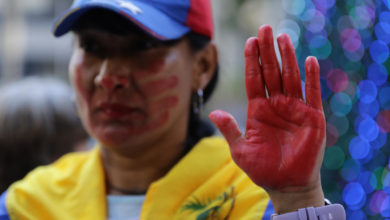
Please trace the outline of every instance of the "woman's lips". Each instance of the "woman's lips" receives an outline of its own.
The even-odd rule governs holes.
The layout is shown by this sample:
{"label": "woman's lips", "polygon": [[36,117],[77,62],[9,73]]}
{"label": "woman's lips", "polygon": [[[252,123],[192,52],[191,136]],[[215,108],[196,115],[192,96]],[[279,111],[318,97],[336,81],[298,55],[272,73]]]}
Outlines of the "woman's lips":
{"label": "woman's lips", "polygon": [[113,103],[104,103],[99,105],[97,109],[99,113],[102,113],[103,118],[108,119],[115,120],[124,119],[139,120],[145,118],[145,114],[142,110],[142,109],[135,107],[130,107],[125,105]]}

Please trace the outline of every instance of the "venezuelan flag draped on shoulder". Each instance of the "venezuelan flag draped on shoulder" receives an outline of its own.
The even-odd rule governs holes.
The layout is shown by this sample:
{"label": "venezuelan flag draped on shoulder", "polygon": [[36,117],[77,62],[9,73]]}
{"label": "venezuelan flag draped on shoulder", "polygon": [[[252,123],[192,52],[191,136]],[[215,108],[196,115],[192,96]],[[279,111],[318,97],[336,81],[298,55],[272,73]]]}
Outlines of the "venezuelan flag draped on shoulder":
{"label": "venezuelan flag draped on shoulder", "polygon": [[[152,184],[148,190],[141,214],[141,220],[152,219],[239,219],[269,219],[271,208],[270,201],[265,191],[256,185],[235,165],[230,156],[228,147],[225,141],[219,138],[205,138],[199,143],[177,164],[162,178]],[[0,200],[0,220],[7,219],[85,219],[102,220],[107,218],[106,197],[104,174],[99,151],[97,146],[94,150],[86,153],[76,153],[68,154],[52,165],[37,168],[20,181],[12,185],[7,192],[3,194]]]}

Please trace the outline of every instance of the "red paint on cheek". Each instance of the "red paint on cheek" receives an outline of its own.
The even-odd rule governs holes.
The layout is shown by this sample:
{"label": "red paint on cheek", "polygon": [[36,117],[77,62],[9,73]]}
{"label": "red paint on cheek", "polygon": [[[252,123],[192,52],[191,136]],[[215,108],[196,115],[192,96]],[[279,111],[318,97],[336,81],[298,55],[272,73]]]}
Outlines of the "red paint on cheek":
{"label": "red paint on cheek", "polygon": [[75,78],[75,83],[77,90],[81,95],[86,102],[89,100],[88,91],[87,93],[87,88],[85,88],[83,81],[83,71],[82,64],[80,64],[76,67]]}
{"label": "red paint on cheek", "polygon": [[153,76],[159,73],[165,66],[165,61],[162,59],[156,59],[156,60],[150,63],[145,67],[140,68],[140,70],[134,71],[134,78],[137,80],[141,80],[151,76]]}
{"label": "red paint on cheek", "polygon": [[178,85],[179,81],[178,77],[176,76],[170,76],[168,77],[152,81],[140,86],[144,94],[149,97],[157,96],[174,88]]}
{"label": "red paint on cheek", "polygon": [[153,103],[149,106],[147,115],[151,118],[147,123],[134,129],[134,128],[130,130],[130,134],[133,135],[141,135],[147,132],[149,132],[157,129],[163,126],[168,122],[169,118],[169,109],[174,108],[178,103],[178,97],[174,96],[169,96],[164,98],[163,98],[153,102]]}
{"label": "red paint on cheek", "polygon": [[[127,133],[123,137],[127,136],[130,137],[142,135],[146,133],[151,132],[162,127],[168,123],[170,116],[169,110],[177,106],[179,99],[175,96],[168,96],[155,101],[150,105],[146,113],[146,115],[142,114],[139,118],[139,123],[132,122],[132,126],[127,126]],[[138,120],[134,116],[132,120]]]}
{"label": "red paint on cheek", "polygon": [[160,113],[156,118],[146,125],[136,130],[135,130],[134,134],[137,135],[141,135],[143,134],[159,128],[166,124],[168,122],[170,115],[169,117],[169,112],[165,111],[165,112]]}
{"label": "red paint on cheek", "polygon": [[168,96],[170,97],[163,98],[154,102],[150,104],[149,109],[149,115],[152,115],[160,112],[163,111],[176,107],[179,101],[178,97],[176,96]]}

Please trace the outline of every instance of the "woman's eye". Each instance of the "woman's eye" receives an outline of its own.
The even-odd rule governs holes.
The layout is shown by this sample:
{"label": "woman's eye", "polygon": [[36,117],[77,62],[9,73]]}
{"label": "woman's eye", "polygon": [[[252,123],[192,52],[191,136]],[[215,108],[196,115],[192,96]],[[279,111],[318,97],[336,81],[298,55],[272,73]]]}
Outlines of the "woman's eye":
{"label": "woman's eye", "polygon": [[86,52],[93,55],[98,56],[102,56],[104,55],[104,51],[102,47],[102,46],[95,42],[89,41],[81,41],[80,43],[80,47]]}
{"label": "woman's eye", "polygon": [[151,41],[140,41],[138,42],[137,42],[136,46],[135,46],[137,50],[146,50],[156,48],[162,45],[157,42]]}

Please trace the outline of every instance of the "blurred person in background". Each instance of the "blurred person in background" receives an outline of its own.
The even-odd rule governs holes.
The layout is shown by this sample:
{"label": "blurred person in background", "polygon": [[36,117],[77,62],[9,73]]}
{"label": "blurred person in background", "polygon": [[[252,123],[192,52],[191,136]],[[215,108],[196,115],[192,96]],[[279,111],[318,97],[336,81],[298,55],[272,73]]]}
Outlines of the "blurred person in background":
{"label": "blurred person in background", "polygon": [[55,78],[43,77],[29,77],[19,81],[0,87],[0,191],[2,192],[6,190],[10,184],[21,179],[29,172],[37,166],[49,164],[68,152],[85,150],[88,135],[82,126],[81,122],[77,115],[75,103],[72,100],[72,89],[65,83]]}
{"label": "blurred person in background", "polygon": [[33,171],[25,179],[14,184],[0,197],[0,217],[15,219],[250,219],[269,219],[272,212],[278,213],[273,219],[299,219],[298,215],[317,220],[318,215],[337,219],[345,219],[343,208],[338,205],[325,206],[319,171],[321,166],[325,144],[325,121],[321,101],[319,74],[319,65],[315,57],[309,57],[305,62],[306,72],[305,96],[303,96],[300,77],[293,45],[286,33],[277,38],[282,59],[282,71],[276,58],[272,28],[266,25],[259,28],[258,36],[248,39],[245,48],[245,69],[246,85],[249,104],[246,133],[242,134],[232,116],[220,110],[212,112],[209,117],[225,137],[226,141],[219,137],[213,137],[214,129],[199,117],[200,108],[213,92],[218,76],[218,61],[216,47],[212,41],[213,30],[210,0],[178,1],[77,0],[57,21],[54,27],[54,35],[59,36],[71,31],[75,37],[74,51],[69,66],[70,79],[75,89],[79,114],[86,129],[98,142],[98,146],[86,153],[68,154],[53,164]]}

